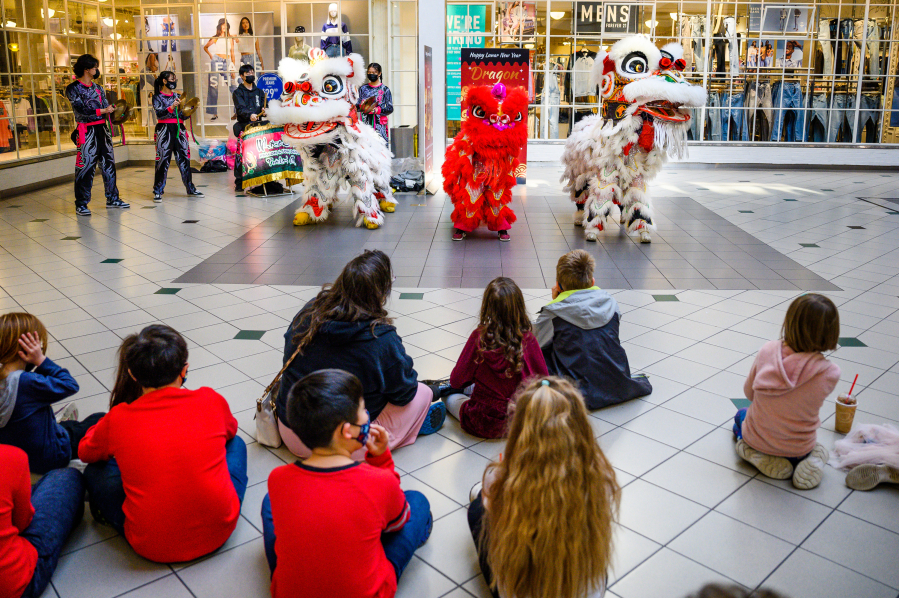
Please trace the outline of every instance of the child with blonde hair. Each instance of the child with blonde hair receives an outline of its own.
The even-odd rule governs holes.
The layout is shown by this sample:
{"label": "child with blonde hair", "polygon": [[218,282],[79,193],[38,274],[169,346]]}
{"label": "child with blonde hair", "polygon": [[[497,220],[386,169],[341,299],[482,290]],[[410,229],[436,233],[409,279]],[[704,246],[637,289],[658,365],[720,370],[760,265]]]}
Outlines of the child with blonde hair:
{"label": "child with blonde hair", "polygon": [[26,453],[31,473],[44,474],[53,469],[66,467],[70,461],[77,458],[78,444],[90,427],[102,418],[103,413],[95,413],[79,423],[77,408],[71,403],[60,411],[59,422],[54,412],[54,404],[77,393],[80,387],[67,370],[57,365],[45,355],[48,339],[47,330],[37,317],[27,313],[8,313],[0,316],[0,443],[19,447]]}
{"label": "child with blonde hair", "polygon": [[548,374],[544,358],[533,332],[521,290],[511,278],[498,277],[489,283],[484,292],[478,326],[471,334],[450,376],[450,386],[455,389],[467,389],[465,393],[453,394],[445,398],[447,412],[460,421],[461,427],[468,433],[485,438],[498,438],[505,434],[509,402],[521,382],[533,376]]}
{"label": "child with blonde hair", "polygon": [[826,448],[817,442],[816,433],[820,425],[819,412],[827,396],[832,393],[840,378],[840,368],[826,359],[822,352],[837,349],[840,325],[838,310],[831,300],[823,295],[810,293],[796,298],[788,308],[782,330],[782,339],[767,342],[761,349],[744,384],[744,392],[751,405],[736,412],[734,427],[737,454],[757,468],[763,475],[775,479],[791,479],[795,488],[812,489],[820,483],[829,454]]}
{"label": "child with blonde hair", "polygon": [[613,524],[617,517],[621,493],[614,471],[594,437],[582,395],[569,381],[556,377],[545,377],[531,381],[519,394],[510,408],[511,424],[503,458],[488,465],[483,478],[483,489],[469,507],[468,517],[483,574],[494,595],[506,598],[600,598],[604,593],[612,560]]}

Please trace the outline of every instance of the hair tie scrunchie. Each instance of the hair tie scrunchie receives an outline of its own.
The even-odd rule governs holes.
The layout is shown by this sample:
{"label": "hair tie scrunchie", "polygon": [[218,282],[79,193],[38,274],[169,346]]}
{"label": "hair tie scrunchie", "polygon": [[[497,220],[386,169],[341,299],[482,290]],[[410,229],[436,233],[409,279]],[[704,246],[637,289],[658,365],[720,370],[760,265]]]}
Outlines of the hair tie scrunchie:
{"label": "hair tie scrunchie", "polygon": [[541,381],[541,385],[544,386],[550,386],[550,381],[545,379]]}

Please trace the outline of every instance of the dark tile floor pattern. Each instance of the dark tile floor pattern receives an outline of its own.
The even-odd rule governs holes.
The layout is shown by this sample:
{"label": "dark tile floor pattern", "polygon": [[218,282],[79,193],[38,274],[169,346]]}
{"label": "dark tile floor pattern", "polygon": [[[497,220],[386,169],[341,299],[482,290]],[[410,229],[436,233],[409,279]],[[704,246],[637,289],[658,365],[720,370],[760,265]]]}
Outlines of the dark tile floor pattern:
{"label": "dark tile floor pattern", "polygon": [[398,210],[386,216],[386,225],[375,232],[353,226],[349,205],[340,205],[326,224],[297,228],[291,223],[298,199],[173,282],[293,285],[318,285],[333,281],[345,263],[363,249],[381,249],[390,255],[397,278],[395,286],[407,288],[458,288],[481,287],[498,275],[513,277],[522,288],[545,288],[554,285],[557,257],[574,248],[584,248],[596,257],[596,284],[604,288],[687,289],[841,290],[837,287],[687,196],[655,198],[658,230],[649,246],[636,243],[620,231],[606,231],[595,244],[584,241],[582,230],[572,224],[573,205],[563,196],[528,196],[525,192],[514,198],[512,206],[519,220],[512,226],[512,242],[501,243],[486,229],[478,230],[461,243],[451,241],[451,206],[442,194],[425,199],[416,195],[397,194]]}

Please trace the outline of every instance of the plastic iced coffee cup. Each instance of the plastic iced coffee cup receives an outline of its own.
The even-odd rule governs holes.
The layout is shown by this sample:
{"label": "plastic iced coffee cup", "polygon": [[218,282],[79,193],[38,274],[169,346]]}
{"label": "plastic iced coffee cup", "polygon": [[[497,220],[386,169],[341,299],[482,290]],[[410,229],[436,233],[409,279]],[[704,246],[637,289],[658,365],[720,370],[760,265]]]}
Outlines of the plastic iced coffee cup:
{"label": "plastic iced coffee cup", "polygon": [[856,399],[852,395],[843,393],[837,397],[836,405],[835,431],[842,434],[848,434],[851,430],[857,405]]}

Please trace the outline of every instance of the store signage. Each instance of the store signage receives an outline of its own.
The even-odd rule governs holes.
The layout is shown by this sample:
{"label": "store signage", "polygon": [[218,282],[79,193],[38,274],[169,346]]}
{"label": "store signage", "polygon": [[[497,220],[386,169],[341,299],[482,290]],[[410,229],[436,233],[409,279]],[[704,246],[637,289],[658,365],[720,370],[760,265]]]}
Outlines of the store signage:
{"label": "store signage", "polygon": [[[493,85],[501,82],[509,88],[514,87],[522,87],[526,92],[532,87],[530,81],[530,53],[528,49],[509,48],[462,48],[461,53],[461,74],[462,96],[464,97],[469,87],[481,85]],[[527,163],[527,144],[525,144],[519,155],[520,166],[515,174],[518,182],[522,184],[526,181]]]}
{"label": "store signage", "polygon": [[636,4],[628,4],[601,2],[577,2],[575,12],[575,34],[627,34],[639,32],[638,23],[640,6]]}
{"label": "store signage", "polygon": [[748,31],[756,32],[761,31],[762,15],[762,4],[749,4],[749,12]]}
{"label": "store signage", "polygon": [[257,84],[258,87],[265,92],[268,101],[280,99],[283,89],[283,82],[277,75],[269,73],[270,74],[264,74],[258,77]]}
{"label": "store signage", "polygon": [[447,120],[461,120],[460,108],[461,86],[460,78],[461,54],[461,48],[484,48],[487,22],[487,5],[465,4],[447,4],[446,9],[447,14],[446,21],[446,92]]}
{"label": "store signage", "polygon": [[433,49],[429,46],[424,46],[424,73],[425,89],[424,112],[424,159],[425,185],[427,188],[433,174],[434,166],[433,135],[433,117],[434,113],[433,102]]}

